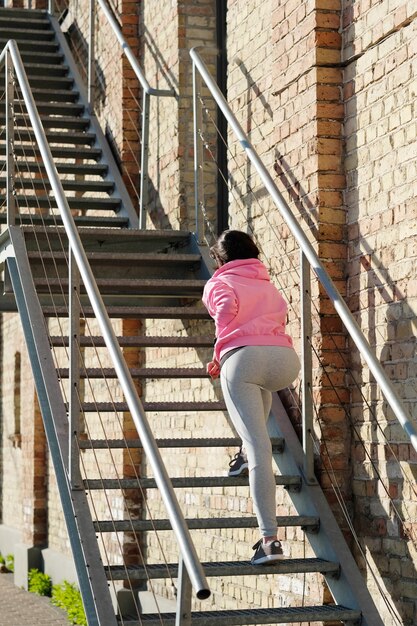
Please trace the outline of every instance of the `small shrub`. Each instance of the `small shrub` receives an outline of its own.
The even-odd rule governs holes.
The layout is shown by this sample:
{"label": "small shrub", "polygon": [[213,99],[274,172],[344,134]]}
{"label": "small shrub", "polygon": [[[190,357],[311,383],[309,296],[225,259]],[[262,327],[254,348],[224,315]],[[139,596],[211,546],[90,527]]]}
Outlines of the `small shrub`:
{"label": "small shrub", "polygon": [[28,576],[28,590],[33,593],[43,596],[51,597],[52,587],[52,582],[50,576],[42,572],[37,569],[30,569]]}
{"label": "small shrub", "polygon": [[14,555],[12,554],[7,554],[5,558],[5,564],[7,568],[10,572],[14,572]]}
{"label": "small shrub", "polygon": [[80,592],[75,585],[64,580],[61,584],[53,585],[52,590],[52,604],[65,610],[70,623],[79,626],[88,626]]}

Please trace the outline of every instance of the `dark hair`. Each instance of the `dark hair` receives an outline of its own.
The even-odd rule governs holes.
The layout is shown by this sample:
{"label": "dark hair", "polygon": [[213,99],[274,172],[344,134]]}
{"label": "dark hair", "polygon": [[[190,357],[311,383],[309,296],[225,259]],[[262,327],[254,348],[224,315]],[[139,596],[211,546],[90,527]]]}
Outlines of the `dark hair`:
{"label": "dark hair", "polygon": [[243,259],[258,258],[260,253],[258,248],[250,236],[246,233],[242,231],[232,230],[225,230],[219,237],[217,241],[210,249],[210,255],[216,262],[218,268],[231,261],[239,259]]}

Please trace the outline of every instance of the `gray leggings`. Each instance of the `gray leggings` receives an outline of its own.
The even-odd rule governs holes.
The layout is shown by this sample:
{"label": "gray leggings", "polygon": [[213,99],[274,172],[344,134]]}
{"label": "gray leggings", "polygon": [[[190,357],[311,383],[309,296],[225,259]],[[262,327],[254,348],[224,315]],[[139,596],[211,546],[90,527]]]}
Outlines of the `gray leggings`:
{"label": "gray leggings", "polygon": [[221,385],[226,405],[232,421],[242,441],[248,457],[250,490],[260,530],[262,536],[273,536],[277,533],[276,512],[276,488],[274,474],[272,468],[272,450],[267,428],[267,420],[272,406],[272,392],[283,389],[292,383],[297,376],[300,368],[300,361],[295,351],[291,348],[276,346],[247,346],[232,353],[223,363],[221,370]]}

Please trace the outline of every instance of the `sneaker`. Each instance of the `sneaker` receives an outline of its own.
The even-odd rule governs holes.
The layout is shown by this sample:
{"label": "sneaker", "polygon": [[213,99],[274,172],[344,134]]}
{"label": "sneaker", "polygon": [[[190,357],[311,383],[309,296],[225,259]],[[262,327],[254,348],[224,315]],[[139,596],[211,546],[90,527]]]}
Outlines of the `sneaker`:
{"label": "sneaker", "polygon": [[267,564],[279,560],[283,558],[283,552],[282,547],[280,541],[276,540],[265,544],[261,538],[252,548],[256,551],[254,555],[251,560],[252,565],[258,565]]}
{"label": "sneaker", "polygon": [[248,462],[246,454],[242,447],[241,447],[229,464],[230,470],[229,468],[228,476],[234,476],[247,475],[249,471],[248,468]]}

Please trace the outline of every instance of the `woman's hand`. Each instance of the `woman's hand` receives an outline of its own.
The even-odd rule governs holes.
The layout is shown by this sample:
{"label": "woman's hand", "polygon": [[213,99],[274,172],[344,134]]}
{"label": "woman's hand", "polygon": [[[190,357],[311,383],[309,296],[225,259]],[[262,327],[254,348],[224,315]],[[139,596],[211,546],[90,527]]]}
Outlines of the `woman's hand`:
{"label": "woman's hand", "polygon": [[216,379],[219,377],[220,373],[220,366],[219,362],[215,359],[208,363],[207,367],[207,371],[209,375],[210,375],[212,379]]}

